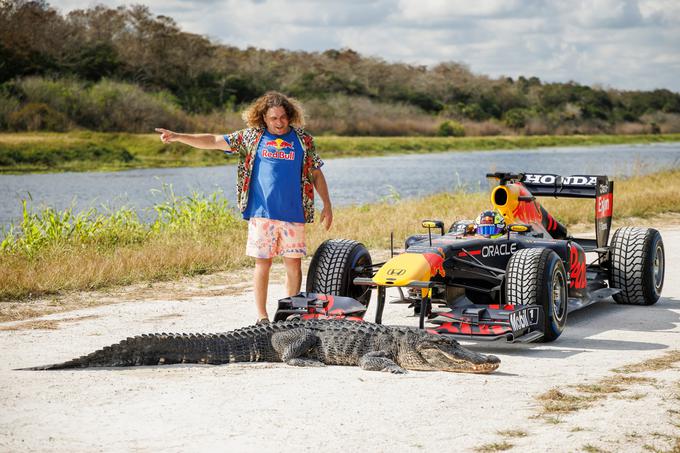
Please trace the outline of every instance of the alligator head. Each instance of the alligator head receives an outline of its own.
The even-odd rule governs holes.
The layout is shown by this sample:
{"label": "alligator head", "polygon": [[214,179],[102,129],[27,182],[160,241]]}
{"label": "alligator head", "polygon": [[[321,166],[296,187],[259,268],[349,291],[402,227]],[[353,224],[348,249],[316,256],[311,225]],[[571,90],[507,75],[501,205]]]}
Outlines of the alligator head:
{"label": "alligator head", "polygon": [[430,371],[441,371],[471,373],[491,373],[500,366],[500,360],[497,356],[480,354],[469,350],[463,347],[454,339],[446,336],[430,334],[422,331],[411,331],[405,335],[400,346],[397,360],[401,366],[409,370]]}

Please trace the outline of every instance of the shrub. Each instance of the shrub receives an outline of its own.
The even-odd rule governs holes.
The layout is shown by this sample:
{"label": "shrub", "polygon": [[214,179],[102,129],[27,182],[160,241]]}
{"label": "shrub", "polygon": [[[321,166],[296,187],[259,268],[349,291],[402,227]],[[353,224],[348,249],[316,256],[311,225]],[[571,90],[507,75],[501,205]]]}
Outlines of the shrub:
{"label": "shrub", "polygon": [[94,130],[107,131],[152,132],[154,127],[163,127],[182,130],[187,129],[190,124],[188,117],[177,105],[173,97],[168,92],[148,93],[135,85],[103,79],[83,93],[83,109],[78,121],[82,125]]}
{"label": "shrub", "polygon": [[74,79],[64,78],[55,80],[39,77],[28,77],[17,82],[17,89],[28,103],[22,110],[28,109],[16,118],[12,127],[22,130],[34,130],[43,129],[60,131],[66,130],[72,122],[92,130],[107,131],[150,132],[155,127],[161,126],[173,129],[184,130],[191,127],[191,120],[178,106],[176,99],[169,92],[148,93],[137,85],[104,79],[94,84],[85,83]]}
{"label": "shrub", "polygon": [[45,103],[28,103],[18,110],[10,114],[8,118],[8,126],[12,129],[18,130],[33,131],[45,130],[52,131],[64,131],[68,129],[69,121],[65,115],[53,109]]}
{"label": "shrub", "polygon": [[661,133],[667,134],[670,133],[676,133],[680,132],[680,114],[657,112],[644,114],[640,119],[643,126],[643,133],[649,133],[652,124],[656,124]]}
{"label": "shrub", "polygon": [[80,97],[84,90],[84,84],[74,79],[67,78],[55,79],[51,79],[40,77],[28,77],[18,81],[16,85],[19,92],[23,94],[23,98],[26,103],[40,103],[48,105],[50,108],[72,119],[76,120],[82,107],[82,105]]}
{"label": "shrub", "polygon": [[438,128],[437,135],[442,136],[447,136],[460,137],[465,136],[465,129],[463,125],[456,121],[452,120],[446,120],[440,124]]}
{"label": "shrub", "polygon": [[9,117],[10,115],[18,110],[20,106],[20,102],[15,98],[11,96],[0,91],[0,129],[8,129]]}
{"label": "shrub", "polygon": [[529,112],[525,109],[515,108],[506,112],[504,116],[504,121],[507,126],[515,130],[518,130],[523,128],[527,125],[527,121],[529,117]]}
{"label": "shrub", "polygon": [[435,135],[436,131],[435,117],[424,112],[419,108],[401,103],[394,103],[378,102],[365,97],[341,95],[334,95],[324,99],[310,99],[305,101],[305,108],[308,119],[308,129],[317,134],[324,133],[355,136],[392,136],[415,135]]}

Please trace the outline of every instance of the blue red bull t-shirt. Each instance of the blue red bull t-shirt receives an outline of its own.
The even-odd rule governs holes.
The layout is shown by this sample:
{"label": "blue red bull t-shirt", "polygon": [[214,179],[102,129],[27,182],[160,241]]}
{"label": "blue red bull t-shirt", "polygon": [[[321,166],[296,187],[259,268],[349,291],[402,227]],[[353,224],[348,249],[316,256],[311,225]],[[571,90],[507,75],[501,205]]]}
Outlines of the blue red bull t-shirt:
{"label": "blue red bull t-shirt", "polygon": [[281,135],[270,134],[266,129],[259,143],[257,152],[254,160],[248,199],[248,204],[243,214],[243,219],[258,218],[266,218],[283,221],[304,223],[305,219],[302,204],[301,178],[303,159],[303,149],[295,132],[292,128],[287,134]]}

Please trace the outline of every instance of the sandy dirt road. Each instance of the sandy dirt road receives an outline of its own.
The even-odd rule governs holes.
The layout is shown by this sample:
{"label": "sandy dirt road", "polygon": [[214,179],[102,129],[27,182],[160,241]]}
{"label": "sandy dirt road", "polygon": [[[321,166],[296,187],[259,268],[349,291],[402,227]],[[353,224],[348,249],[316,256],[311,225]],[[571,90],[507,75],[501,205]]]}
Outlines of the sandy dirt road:
{"label": "sandy dirt road", "polygon": [[[680,228],[661,229],[666,249],[666,281],[662,299],[652,307],[621,306],[607,300],[570,315],[565,333],[553,344],[515,345],[500,343],[464,343],[472,349],[501,357],[500,370],[489,375],[411,372],[403,376],[364,371],[356,367],[296,368],[280,364],[192,365],[41,372],[17,371],[13,368],[60,362],[137,334],[156,332],[219,332],[252,324],[252,296],[249,292],[228,296],[200,296],[179,300],[135,300],[41,317],[53,330],[27,329],[24,322],[0,323],[0,451],[297,451],[650,451],[678,451],[680,447],[680,363],[627,374],[620,391],[598,395],[601,384],[620,375],[612,370],[680,351]],[[543,413],[538,396],[557,388],[567,393],[594,397],[576,411]],[[404,305],[387,305],[384,323],[418,325]],[[277,284],[271,293],[271,313],[284,288]],[[374,319],[371,308],[366,318]]]}

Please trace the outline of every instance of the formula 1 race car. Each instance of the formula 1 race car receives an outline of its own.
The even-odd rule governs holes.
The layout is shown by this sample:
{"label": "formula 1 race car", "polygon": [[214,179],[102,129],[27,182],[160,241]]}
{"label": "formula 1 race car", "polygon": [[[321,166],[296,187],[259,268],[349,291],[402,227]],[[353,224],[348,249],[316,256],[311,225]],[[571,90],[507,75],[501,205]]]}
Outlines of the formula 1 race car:
{"label": "formula 1 race car", "polygon": [[[398,288],[400,297],[393,302],[410,304],[419,318],[419,326],[435,333],[477,340],[505,339],[511,342],[554,341],[565,328],[568,313],[609,297],[621,304],[652,305],[659,299],[664,281],[664,246],[659,231],[650,228],[624,227],[617,229],[609,243],[613,203],[613,183],[606,176],[492,173],[486,176],[498,181],[491,193],[491,202],[503,230],[492,230],[468,220],[454,222],[446,232],[442,220],[425,220],[422,224],[429,232],[406,238],[404,253],[393,255],[387,262],[374,264],[367,249],[355,240],[334,239],[323,242],[312,257],[307,277],[306,292],[280,300],[275,320],[291,318],[347,317],[362,320],[374,289],[377,293],[376,322],[381,323],[388,288]],[[535,198],[541,196],[595,199],[595,239],[574,238],[569,235],[565,226],[551,216]],[[444,309],[433,312],[433,305]]]}

